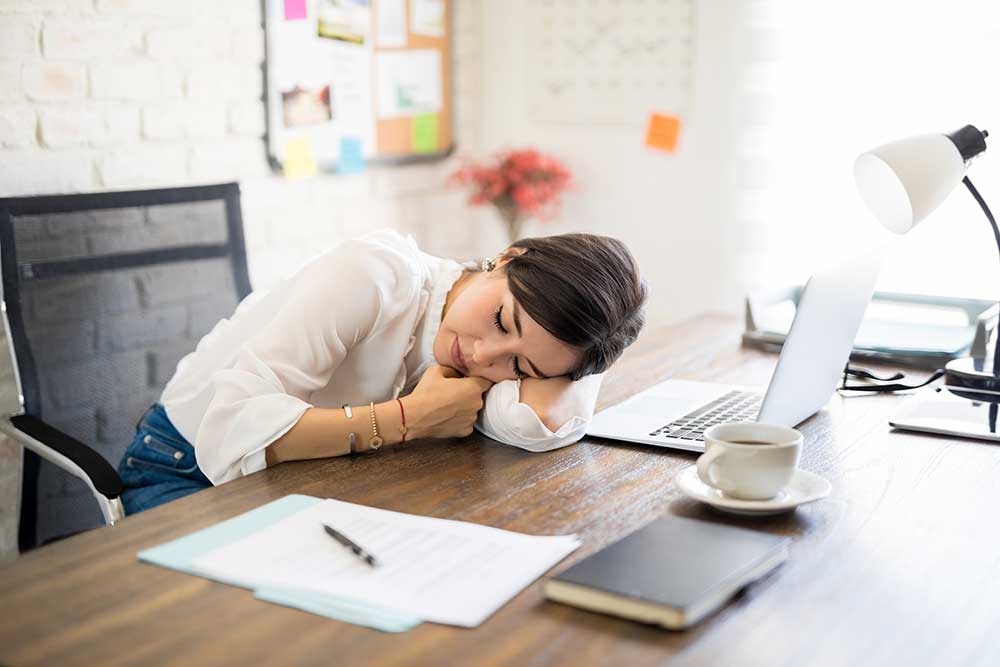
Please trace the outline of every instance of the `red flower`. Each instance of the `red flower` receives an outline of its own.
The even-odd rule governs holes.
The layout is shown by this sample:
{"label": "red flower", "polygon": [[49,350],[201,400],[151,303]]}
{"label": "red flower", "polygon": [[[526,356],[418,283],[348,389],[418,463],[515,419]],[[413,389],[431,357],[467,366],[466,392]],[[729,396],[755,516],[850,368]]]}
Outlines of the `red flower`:
{"label": "red flower", "polygon": [[506,216],[517,217],[533,216],[541,220],[551,219],[558,211],[560,194],[571,186],[571,175],[568,169],[556,159],[532,149],[507,150],[499,154],[488,164],[468,163],[456,170],[449,178],[449,184],[471,186],[469,205],[492,203]]}

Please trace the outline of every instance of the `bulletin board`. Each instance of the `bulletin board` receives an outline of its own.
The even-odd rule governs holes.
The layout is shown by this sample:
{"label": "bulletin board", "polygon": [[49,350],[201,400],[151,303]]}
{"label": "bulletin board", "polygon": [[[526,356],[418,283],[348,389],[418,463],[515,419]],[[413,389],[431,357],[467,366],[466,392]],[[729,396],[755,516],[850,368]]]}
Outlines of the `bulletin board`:
{"label": "bulletin board", "polygon": [[318,170],[347,173],[361,170],[369,163],[399,163],[442,158],[453,150],[450,50],[450,0],[264,0],[266,49],[267,145],[271,166],[290,175],[313,173]]}

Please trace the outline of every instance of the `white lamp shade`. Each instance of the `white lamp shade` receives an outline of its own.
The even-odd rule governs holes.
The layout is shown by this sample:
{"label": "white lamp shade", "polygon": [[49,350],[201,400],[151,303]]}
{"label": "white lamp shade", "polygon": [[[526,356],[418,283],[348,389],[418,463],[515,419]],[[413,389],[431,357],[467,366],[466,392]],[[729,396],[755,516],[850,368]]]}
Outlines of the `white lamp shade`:
{"label": "white lamp shade", "polygon": [[962,179],[966,170],[966,164],[959,150],[949,137],[943,134],[925,134],[883,145],[859,156],[854,165],[854,176],[860,194],[868,207],[885,227],[898,234],[905,233],[931,213],[950,193]]}

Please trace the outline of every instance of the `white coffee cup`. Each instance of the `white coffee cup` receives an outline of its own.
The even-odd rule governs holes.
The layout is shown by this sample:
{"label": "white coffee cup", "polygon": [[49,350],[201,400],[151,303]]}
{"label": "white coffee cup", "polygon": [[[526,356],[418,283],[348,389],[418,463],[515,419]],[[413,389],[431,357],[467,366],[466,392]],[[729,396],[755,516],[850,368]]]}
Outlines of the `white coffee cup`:
{"label": "white coffee cup", "polygon": [[734,498],[749,500],[760,500],[773,498],[789,483],[798,465],[803,439],[801,432],[789,427],[756,422],[734,422],[714,426],[705,431],[703,437],[705,444],[705,452],[697,461],[698,477],[706,484]]}

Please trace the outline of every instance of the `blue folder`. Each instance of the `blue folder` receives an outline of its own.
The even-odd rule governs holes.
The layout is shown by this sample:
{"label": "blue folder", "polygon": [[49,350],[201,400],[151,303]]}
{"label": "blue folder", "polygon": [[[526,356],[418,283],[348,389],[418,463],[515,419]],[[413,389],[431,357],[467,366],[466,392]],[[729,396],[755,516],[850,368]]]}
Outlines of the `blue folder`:
{"label": "blue folder", "polygon": [[[292,494],[216,525],[139,553],[137,558],[143,562],[198,576],[206,576],[193,570],[191,564],[197,559],[213,550],[249,536],[317,503],[323,499],[302,495]],[[389,632],[403,632],[419,624],[422,620],[355,598],[334,596],[298,589],[266,587],[253,590],[256,599],[294,608],[330,618]],[[244,588],[253,588],[241,581],[218,578],[221,582]]]}

